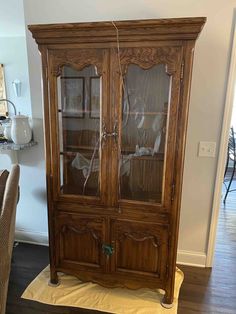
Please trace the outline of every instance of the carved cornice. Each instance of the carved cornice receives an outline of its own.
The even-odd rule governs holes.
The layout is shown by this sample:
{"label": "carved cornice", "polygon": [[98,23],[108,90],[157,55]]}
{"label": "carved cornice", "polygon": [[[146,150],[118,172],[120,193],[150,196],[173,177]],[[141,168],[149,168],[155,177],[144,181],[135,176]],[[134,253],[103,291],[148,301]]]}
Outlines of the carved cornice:
{"label": "carved cornice", "polygon": [[[196,40],[206,21],[206,17],[198,17],[194,18],[182,18],[160,19],[139,20],[127,21],[116,21],[114,22],[119,32],[119,39],[124,42],[162,40]],[[105,22],[72,23],[60,24],[52,24],[32,25],[28,26],[38,44],[50,44],[83,43],[87,42],[94,43],[99,43],[116,42],[117,33],[115,28],[111,21]]]}

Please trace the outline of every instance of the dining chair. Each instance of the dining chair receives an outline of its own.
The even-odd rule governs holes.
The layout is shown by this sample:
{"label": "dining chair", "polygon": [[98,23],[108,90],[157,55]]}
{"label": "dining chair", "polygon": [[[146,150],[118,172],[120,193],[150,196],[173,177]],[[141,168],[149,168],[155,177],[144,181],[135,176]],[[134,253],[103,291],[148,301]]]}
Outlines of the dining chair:
{"label": "dining chair", "polygon": [[[236,189],[230,189],[231,187],[232,181],[233,183],[236,167],[236,135],[233,127],[231,127],[230,132],[228,144],[227,154],[227,158],[225,170],[224,179],[224,184],[226,188],[225,196],[224,197],[223,202],[225,203],[229,192],[236,191]],[[227,175],[227,174],[229,171],[230,169],[230,177],[228,180]]]}
{"label": "dining chair", "polygon": [[8,175],[6,171],[3,171],[1,176],[1,178],[4,172],[5,186],[4,185],[4,180],[2,180],[1,188],[1,192],[3,192],[3,197],[0,204],[0,314],[5,314],[6,308],[6,304],[11,263],[12,251],[14,242],[15,230],[15,226],[16,208],[18,200],[19,194],[19,178],[20,170],[19,165],[13,165],[9,175]]}

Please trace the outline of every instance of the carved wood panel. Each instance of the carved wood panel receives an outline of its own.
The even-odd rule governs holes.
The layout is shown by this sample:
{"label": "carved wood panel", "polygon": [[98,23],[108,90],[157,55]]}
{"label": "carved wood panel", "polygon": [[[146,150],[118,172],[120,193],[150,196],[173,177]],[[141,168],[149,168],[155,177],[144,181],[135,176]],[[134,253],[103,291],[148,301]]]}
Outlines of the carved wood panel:
{"label": "carved wood panel", "polygon": [[132,276],[154,276],[162,279],[166,274],[165,264],[168,256],[168,230],[167,226],[160,226],[155,224],[121,220],[114,221],[111,224],[111,237],[114,248],[114,255],[112,258],[111,267],[113,272],[120,273],[126,273]]}
{"label": "carved wood panel", "polygon": [[102,245],[105,241],[105,222],[103,218],[81,216],[70,214],[62,214],[64,215],[59,215],[56,229],[58,261],[60,267],[76,267],[76,269],[104,269],[105,265],[105,260],[102,251]]}
{"label": "carved wood panel", "polygon": [[103,62],[103,58],[105,51],[104,49],[70,49],[66,50],[59,50],[61,51],[55,50],[49,51],[49,57],[52,61],[51,69],[51,73],[55,76],[61,75],[62,67],[68,65],[66,66],[70,66],[79,71],[88,66],[93,65],[96,67],[98,75],[102,75]]}
{"label": "carved wood panel", "polygon": [[166,64],[166,71],[169,75],[173,75],[177,68],[180,61],[181,57],[182,48],[178,47],[162,47],[154,48],[142,47],[140,48],[131,48],[121,49],[119,53],[122,71],[123,76],[126,72],[129,64],[135,64],[139,66],[144,69],[148,69],[158,64]]}

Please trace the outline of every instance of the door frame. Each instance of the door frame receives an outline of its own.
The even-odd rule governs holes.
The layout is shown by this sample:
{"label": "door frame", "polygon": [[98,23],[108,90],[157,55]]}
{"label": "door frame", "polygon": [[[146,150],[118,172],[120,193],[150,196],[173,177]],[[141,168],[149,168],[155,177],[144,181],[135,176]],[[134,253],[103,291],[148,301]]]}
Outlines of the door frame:
{"label": "door frame", "polygon": [[219,217],[221,197],[222,188],[222,184],[224,176],[225,167],[227,151],[227,146],[231,121],[235,92],[234,92],[236,81],[236,21],[234,21],[233,32],[232,44],[231,49],[231,55],[229,69],[228,79],[226,92],[225,105],[222,124],[221,135],[218,158],[217,167],[213,200],[212,207],[212,211],[208,242],[207,254],[206,259],[206,267],[212,267],[213,265],[215,249],[216,238],[218,221]]}

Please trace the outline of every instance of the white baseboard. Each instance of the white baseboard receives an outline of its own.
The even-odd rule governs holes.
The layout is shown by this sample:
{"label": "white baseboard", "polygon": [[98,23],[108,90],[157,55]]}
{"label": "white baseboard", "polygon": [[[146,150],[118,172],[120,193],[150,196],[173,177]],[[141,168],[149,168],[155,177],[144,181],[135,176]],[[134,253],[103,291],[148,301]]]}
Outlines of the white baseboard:
{"label": "white baseboard", "polygon": [[34,244],[48,246],[48,233],[46,232],[39,232],[32,230],[20,229],[16,229],[15,232],[15,241],[21,242]]}
{"label": "white baseboard", "polygon": [[[48,236],[47,232],[37,232],[32,230],[18,229],[15,232],[15,240],[19,242],[22,242],[34,244],[48,246]],[[201,267],[205,267],[206,263],[206,254],[198,253],[200,252],[189,251],[179,250],[177,256],[177,263],[179,264],[192,266]]]}
{"label": "white baseboard", "polygon": [[200,267],[206,267],[206,254],[193,251],[178,250],[177,257],[177,263],[179,264],[191,266]]}

